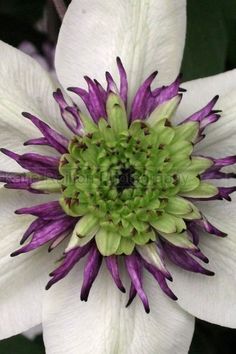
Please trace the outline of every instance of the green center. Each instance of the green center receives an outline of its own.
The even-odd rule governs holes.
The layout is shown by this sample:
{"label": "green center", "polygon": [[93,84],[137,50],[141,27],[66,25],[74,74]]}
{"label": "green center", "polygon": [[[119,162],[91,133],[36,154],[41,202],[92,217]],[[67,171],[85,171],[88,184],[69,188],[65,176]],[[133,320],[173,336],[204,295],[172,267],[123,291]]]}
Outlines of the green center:
{"label": "green center", "polygon": [[81,218],[75,230],[76,241],[80,246],[95,236],[98,248],[103,255],[120,254],[131,254],[136,245],[143,245],[156,240],[158,233],[167,237],[182,233],[186,228],[186,220],[197,219],[201,217],[197,209],[190,201],[186,200],[184,196],[194,197],[203,194],[211,195],[216,193],[215,187],[200,181],[199,174],[208,168],[211,164],[210,160],[198,157],[191,157],[193,149],[193,143],[198,133],[198,123],[190,122],[176,127],[172,126],[167,118],[159,113],[144,122],[139,119],[128,125],[126,111],[122,102],[117,95],[111,94],[107,103],[108,120],[101,118],[97,125],[88,118],[82,116],[85,132],[84,136],[75,136],[69,146],[69,153],[62,156],[60,167],[62,196],[60,202],[63,208],[68,215]]}

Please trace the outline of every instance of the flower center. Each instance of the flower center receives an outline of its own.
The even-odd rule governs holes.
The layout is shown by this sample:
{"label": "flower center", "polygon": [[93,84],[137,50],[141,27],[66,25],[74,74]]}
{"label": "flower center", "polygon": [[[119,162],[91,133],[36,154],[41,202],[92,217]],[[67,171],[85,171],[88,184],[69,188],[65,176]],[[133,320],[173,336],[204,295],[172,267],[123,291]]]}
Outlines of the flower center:
{"label": "flower center", "polygon": [[134,179],[133,175],[135,170],[131,167],[127,168],[122,167],[124,168],[121,168],[120,173],[118,176],[119,183],[117,184],[116,188],[118,192],[118,193],[122,193],[125,189],[128,189],[134,187]]}
{"label": "flower center", "polygon": [[[62,156],[59,171],[62,176],[61,185],[62,196],[60,200],[61,205],[67,214],[74,217],[82,217],[76,230],[77,239],[89,238],[96,233],[96,239],[99,250],[105,256],[113,254],[132,254],[135,245],[143,245],[156,240],[156,232],[167,234],[181,234],[186,228],[185,220],[199,219],[201,217],[196,207],[189,201],[183,198],[184,194],[197,189],[200,185],[198,170],[194,171],[195,159],[191,157],[193,146],[192,142],[198,134],[198,122],[189,122],[179,127],[173,127],[167,118],[161,116],[157,119],[145,121],[136,120],[128,126],[127,121],[127,114],[122,101],[118,96],[111,94],[107,102],[108,120],[101,118],[96,126],[88,117],[83,117],[85,132],[84,136],[74,136],[69,145],[69,153]],[[206,160],[207,166],[212,163]]]}

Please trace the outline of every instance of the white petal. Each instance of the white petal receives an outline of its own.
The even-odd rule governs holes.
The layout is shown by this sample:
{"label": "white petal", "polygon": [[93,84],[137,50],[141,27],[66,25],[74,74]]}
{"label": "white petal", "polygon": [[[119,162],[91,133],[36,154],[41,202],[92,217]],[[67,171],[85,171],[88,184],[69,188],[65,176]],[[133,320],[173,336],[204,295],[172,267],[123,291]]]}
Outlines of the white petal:
{"label": "white petal", "polygon": [[215,272],[215,276],[209,277],[202,275],[197,275],[180,269],[174,266],[168,267],[174,279],[172,288],[179,299],[179,303],[181,307],[193,315],[206,321],[229,327],[236,328],[236,299],[235,295],[236,279],[236,236],[235,232],[236,226],[235,218],[236,208],[236,197],[232,203],[219,201],[215,202],[201,203],[201,210],[216,227],[229,234],[227,237],[222,239],[212,235],[202,234],[200,242],[200,248],[210,261],[207,268]]}
{"label": "white petal", "polygon": [[145,283],[151,306],[150,314],[145,313],[141,303],[137,298],[128,309],[124,307],[128,297],[116,289],[106,269],[101,270],[92,289],[87,303],[81,302],[79,298],[80,294],[80,281],[82,269],[77,266],[73,273],[53,287],[47,294],[44,305],[43,314],[43,322],[44,338],[47,354],[76,354],[80,353],[87,354],[133,354],[137,353],[160,354],[187,354],[193,333],[194,327],[194,319],[182,310],[173,302],[163,295],[153,280],[147,275]]}
{"label": "white petal", "polygon": [[12,133],[9,139],[14,139],[14,131],[17,136],[18,131],[22,131],[29,139],[35,137],[37,130],[33,128],[31,123],[20,115],[24,111],[34,113],[55,128],[60,130],[62,133],[67,132],[60,117],[59,109],[53,98],[52,94],[55,90],[55,86],[49,74],[33,59],[19,50],[12,47],[0,40],[0,78],[0,132],[5,129],[8,125],[13,128]]}
{"label": "white petal", "polygon": [[[44,289],[48,279],[48,274],[52,268],[55,258],[58,254],[48,255],[46,248],[41,250],[11,258],[10,254],[19,247],[19,242],[24,232],[33,218],[25,216],[16,216],[13,211],[19,207],[28,206],[37,203],[32,195],[25,193],[7,190],[3,188],[0,191],[0,223],[1,227],[0,250],[0,286],[1,290],[0,295],[0,339],[5,338],[22,332],[40,323],[41,323],[42,305],[42,297],[45,291]],[[37,195],[37,200],[40,204],[40,200]]]}
{"label": "white petal", "polygon": [[178,109],[178,113],[182,118],[190,115],[201,108],[206,104],[216,95],[224,96],[236,88],[236,69],[227,72],[212,76],[198,79],[183,83],[180,85],[188,91],[183,94],[183,98],[180,105]]}
{"label": "white petal", "polygon": [[116,73],[115,60],[117,56],[121,58],[129,76],[130,92],[131,96],[143,80],[155,70],[159,71],[158,79],[160,84],[168,83],[176,77],[179,71],[184,47],[186,18],[186,0],[122,0],[118,1],[114,0],[73,0],[64,18],[59,37],[56,53],[56,70],[60,81],[65,87],[72,86],[84,86],[83,76],[87,75],[104,83],[104,74],[107,70],[117,77]]}

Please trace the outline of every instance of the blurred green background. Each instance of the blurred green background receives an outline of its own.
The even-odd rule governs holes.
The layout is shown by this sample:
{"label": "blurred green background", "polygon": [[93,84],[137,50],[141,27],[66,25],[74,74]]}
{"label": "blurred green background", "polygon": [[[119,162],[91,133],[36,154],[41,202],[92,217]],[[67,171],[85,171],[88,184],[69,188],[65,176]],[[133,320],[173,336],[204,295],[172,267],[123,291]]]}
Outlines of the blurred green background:
{"label": "blurred green background", "polygon": [[[187,11],[188,15],[187,36],[186,45],[183,63],[181,70],[184,76],[184,81],[206,76],[213,75],[236,67],[236,0],[187,0],[188,6]],[[48,40],[55,44],[58,31],[60,25],[60,21],[52,5],[51,1],[43,0],[0,0],[0,39],[17,47],[24,40],[31,41],[41,53],[43,41]],[[197,320],[195,332],[190,351],[190,354],[235,354],[236,350],[236,330],[220,327]],[[23,336],[20,335],[0,342],[0,354],[45,354],[42,337],[38,336],[33,341],[29,340]],[[44,20],[46,32],[42,33],[37,30],[35,24],[42,18],[45,13],[45,6],[47,15],[50,20]],[[235,291],[235,301],[236,299],[236,289]]]}

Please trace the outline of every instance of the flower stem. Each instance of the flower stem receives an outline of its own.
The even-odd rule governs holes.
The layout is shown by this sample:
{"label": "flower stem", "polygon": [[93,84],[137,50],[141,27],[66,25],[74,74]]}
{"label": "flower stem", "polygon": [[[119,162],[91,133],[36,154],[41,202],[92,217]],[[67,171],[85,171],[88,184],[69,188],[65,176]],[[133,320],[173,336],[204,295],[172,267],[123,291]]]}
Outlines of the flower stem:
{"label": "flower stem", "polygon": [[65,4],[63,0],[52,0],[52,4],[53,3],[58,14],[61,20],[62,20],[64,16],[67,9]]}

